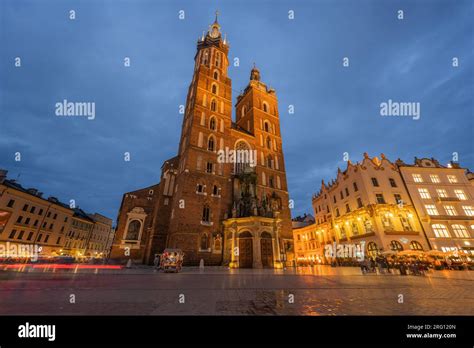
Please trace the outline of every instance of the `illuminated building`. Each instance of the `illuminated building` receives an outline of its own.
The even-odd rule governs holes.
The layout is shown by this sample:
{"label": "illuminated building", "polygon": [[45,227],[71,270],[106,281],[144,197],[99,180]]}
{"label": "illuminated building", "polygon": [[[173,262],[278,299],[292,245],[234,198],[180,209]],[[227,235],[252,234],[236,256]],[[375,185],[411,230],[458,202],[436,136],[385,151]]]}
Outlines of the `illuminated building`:
{"label": "illuminated building", "polygon": [[312,203],[316,222],[314,230],[322,235],[317,239],[323,243],[355,244],[364,245],[366,255],[373,256],[383,251],[420,250],[428,250],[429,246],[427,242],[421,225],[399,172],[397,165],[391,162],[382,154],[380,160],[376,157],[371,158],[365,153],[364,158],[360,163],[347,162],[347,168],[343,171],[339,169],[336,179],[327,184],[322,182],[320,191],[313,196]]}
{"label": "illuminated building", "polygon": [[[255,66],[251,69],[249,83],[237,98],[235,109],[235,122],[232,116],[232,81],[228,75],[229,65],[229,42],[222,36],[217,17],[208,32],[198,39],[192,78],[188,92],[177,156],[165,161],[162,167],[161,180],[159,184],[127,193],[123,197],[111,257],[126,262],[129,258],[138,263],[152,263],[155,253],[161,253],[165,247],[182,249],[185,254],[184,263],[188,265],[198,264],[202,260],[208,265],[225,265],[242,268],[281,267],[286,263],[291,264],[293,257],[293,240],[277,98],[275,90],[267,86],[262,80],[260,72]],[[240,153],[248,155],[247,160],[239,161],[235,157]],[[234,157],[228,156],[230,150],[236,153]]]}
{"label": "illuminated building", "polygon": [[416,158],[414,164],[407,164],[400,160],[396,162],[398,167],[432,248],[441,251],[465,251],[469,253],[474,253],[474,240],[472,236],[474,232],[474,189],[469,179],[469,171],[452,162],[444,167],[436,159]]}

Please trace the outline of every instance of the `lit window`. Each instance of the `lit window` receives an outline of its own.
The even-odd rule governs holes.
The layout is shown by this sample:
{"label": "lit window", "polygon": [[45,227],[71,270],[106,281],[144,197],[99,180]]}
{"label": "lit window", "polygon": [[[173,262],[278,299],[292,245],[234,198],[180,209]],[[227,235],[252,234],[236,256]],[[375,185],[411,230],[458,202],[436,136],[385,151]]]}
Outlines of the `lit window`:
{"label": "lit window", "polygon": [[446,238],[450,237],[448,230],[446,226],[442,224],[433,224],[432,227],[434,233],[437,238]]}
{"label": "lit window", "polygon": [[420,174],[412,174],[412,175],[414,182],[423,182],[423,179]]}
{"label": "lit window", "polygon": [[466,227],[463,225],[458,224],[454,224],[452,225],[451,226],[453,231],[456,236],[456,237],[463,238],[470,238],[469,234]]}
{"label": "lit window", "polygon": [[433,174],[431,175],[430,176],[431,182],[434,183],[440,183],[440,179],[438,175]]}
{"label": "lit window", "polygon": [[418,190],[421,198],[424,199],[430,199],[431,197],[429,193],[428,189],[424,188],[419,188]]}
{"label": "lit window", "polygon": [[445,189],[438,189],[436,190],[437,192],[438,197],[443,198],[444,198],[448,197],[447,193]]}
{"label": "lit window", "polygon": [[454,175],[447,175],[448,181],[451,183],[457,183],[458,181],[456,176]]}
{"label": "lit window", "polygon": [[467,216],[474,216],[474,210],[472,206],[464,206],[462,207],[464,211]]}
{"label": "lit window", "polygon": [[411,249],[414,250],[423,251],[423,248],[421,244],[417,241],[411,241],[410,246]]}
{"label": "lit window", "polygon": [[435,205],[425,205],[425,208],[428,214],[431,215],[438,215],[438,213],[437,209]]}
{"label": "lit window", "polygon": [[467,200],[467,197],[464,191],[462,190],[454,190],[454,192],[457,198],[461,200]]}
{"label": "lit window", "polygon": [[400,194],[394,194],[394,197],[396,204],[401,204],[399,205],[403,204],[403,201]]}
{"label": "lit window", "polygon": [[445,205],[444,208],[445,212],[446,210],[447,215],[451,215],[452,216],[457,215],[457,213],[454,207],[455,206],[449,205]]}

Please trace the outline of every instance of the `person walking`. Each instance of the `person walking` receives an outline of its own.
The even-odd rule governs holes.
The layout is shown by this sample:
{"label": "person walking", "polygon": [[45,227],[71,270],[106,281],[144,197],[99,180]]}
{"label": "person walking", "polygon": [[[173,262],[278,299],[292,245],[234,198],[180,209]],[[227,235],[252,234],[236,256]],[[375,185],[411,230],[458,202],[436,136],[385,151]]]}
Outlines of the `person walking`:
{"label": "person walking", "polygon": [[159,270],[160,268],[160,256],[159,254],[155,254],[154,262],[154,266],[156,270]]}

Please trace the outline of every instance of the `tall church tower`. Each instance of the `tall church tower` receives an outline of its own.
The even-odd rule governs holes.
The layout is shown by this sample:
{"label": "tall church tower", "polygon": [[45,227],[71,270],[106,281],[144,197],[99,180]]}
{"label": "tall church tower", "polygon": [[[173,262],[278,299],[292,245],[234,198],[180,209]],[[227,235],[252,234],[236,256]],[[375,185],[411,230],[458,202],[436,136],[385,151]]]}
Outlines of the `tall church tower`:
{"label": "tall church tower", "polygon": [[232,168],[217,161],[217,151],[229,145],[232,120],[232,100],[231,81],[228,75],[229,62],[228,57],[229,45],[221,33],[216,12],[216,19],[207,32],[198,40],[193,77],[188,92],[179,148],[179,165],[171,214],[168,242],[168,246],[184,249],[188,263],[196,263],[203,258],[207,264],[219,264],[222,260],[222,244],[221,221],[225,218],[232,199],[232,184],[229,180]]}
{"label": "tall church tower", "polygon": [[114,243],[113,256],[119,258],[128,258],[147,263],[152,262],[155,254],[163,252],[163,248],[179,248],[185,252],[185,265],[197,265],[202,258],[206,265],[225,265],[234,268],[282,267],[291,264],[294,254],[289,202],[276,93],[261,81],[260,71],[255,67],[251,70],[249,83],[244,92],[237,97],[235,123],[232,119],[232,97],[231,80],[228,76],[229,61],[228,57],[229,45],[222,33],[216,16],[215,21],[209,26],[209,30],[198,39],[192,80],[188,90],[178,154],[163,164],[160,184],[125,194],[122,202],[116,239]]}

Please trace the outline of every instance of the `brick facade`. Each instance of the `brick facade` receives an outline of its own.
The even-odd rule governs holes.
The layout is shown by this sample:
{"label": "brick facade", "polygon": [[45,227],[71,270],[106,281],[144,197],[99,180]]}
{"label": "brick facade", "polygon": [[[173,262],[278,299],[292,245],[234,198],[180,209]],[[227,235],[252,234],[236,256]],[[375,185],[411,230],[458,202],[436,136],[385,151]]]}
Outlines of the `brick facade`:
{"label": "brick facade", "polygon": [[[125,194],[121,205],[112,257],[150,263],[155,253],[161,252],[166,247],[184,249],[186,264],[196,264],[202,259],[209,265],[229,264],[231,260],[230,254],[225,258],[223,250],[229,250],[229,244],[237,244],[239,226],[249,226],[243,229],[252,235],[254,267],[260,267],[260,250],[264,251],[267,259],[273,262],[262,261],[264,265],[280,265],[292,258],[292,236],[287,187],[276,93],[260,81],[260,72],[255,66],[252,70],[249,83],[242,94],[237,97],[236,112],[236,122],[232,120],[232,85],[228,73],[229,63],[228,56],[229,46],[220,33],[220,27],[216,19],[207,34],[198,41],[193,78],[189,87],[179,146],[178,155],[163,165],[160,184]],[[132,224],[132,230],[140,226],[140,240],[132,241],[126,239],[130,223],[134,218],[140,222]],[[246,159],[235,164],[237,158],[235,150]],[[123,256],[126,249],[132,253],[128,256]],[[267,240],[260,242],[260,238],[268,238],[271,242]]]}

